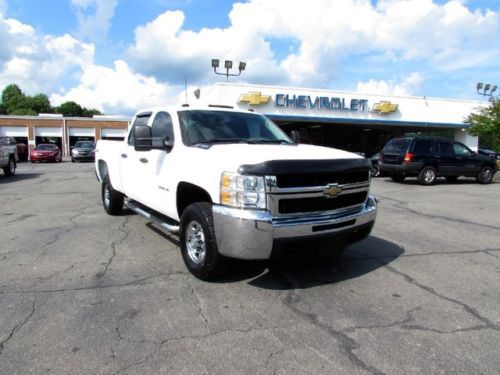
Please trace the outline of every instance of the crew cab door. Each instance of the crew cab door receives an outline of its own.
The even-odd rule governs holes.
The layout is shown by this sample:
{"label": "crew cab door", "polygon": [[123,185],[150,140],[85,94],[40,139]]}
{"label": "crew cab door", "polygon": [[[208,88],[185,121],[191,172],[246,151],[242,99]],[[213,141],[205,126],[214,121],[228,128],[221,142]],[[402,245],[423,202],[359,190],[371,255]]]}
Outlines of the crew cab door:
{"label": "crew cab door", "polygon": [[168,139],[171,144],[174,145],[174,135],[172,119],[169,113],[161,111],[155,114],[151,129],[154,148],[156,142],[160,147],[160,149],[155,149],[145,152],[143,157],[147,159],[147,163],[144,167],[148,182],[144,189],[147,193],[145,200],[146,205],[168,216],[173,216],[172,210],[176,210],[175,203],[175,187],[173,183],[172,158],[171,153],[173,146],[167,149],[161,149],[163,147],[162,140]]}
{"label": "crew cab door", "polygon": [[127,142],[122,149],[120,155],[120,171],[122,192],[131,198],[140,202],[143,194],[145,173],[144,162],[141,161],[142,153],[135,151],[134,146],[135,139],[134,134],[134,128],[138,125],[147,125],[151,116],[151,112],[145,112],[147,113],[138,114],[136,117],[129,133]]}

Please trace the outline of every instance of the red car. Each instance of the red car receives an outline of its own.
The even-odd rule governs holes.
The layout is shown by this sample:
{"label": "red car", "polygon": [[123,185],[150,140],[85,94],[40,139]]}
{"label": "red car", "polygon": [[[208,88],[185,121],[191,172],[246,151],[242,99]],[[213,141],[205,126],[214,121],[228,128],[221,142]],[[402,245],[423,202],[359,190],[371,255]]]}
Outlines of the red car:
{"label": "red car", "polygon": [[58,146],[54,144],[39,144],[31,151],[30,158],[31,162],[46,161],[50,161],[54,162],[58,161],[62,161],[62,154]]}

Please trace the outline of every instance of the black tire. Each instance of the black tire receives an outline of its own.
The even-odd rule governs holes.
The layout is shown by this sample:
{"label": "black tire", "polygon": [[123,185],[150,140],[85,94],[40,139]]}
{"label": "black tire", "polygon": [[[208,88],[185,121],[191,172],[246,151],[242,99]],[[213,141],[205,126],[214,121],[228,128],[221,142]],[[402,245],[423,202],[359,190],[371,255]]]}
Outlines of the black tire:
{"label": "black tire", "polygon": [[397,182],[403,182],[405,178],[405,176],[401,175],[392,175],[391,177],[392,181]]}
{"label": "black tire", "polygon": [[15,161],[11,156],[7,165],[7,166],[3,168],[4,174],[7,176],[11,176],[15,175],[16,169],[16,165]]}
{"label": "black tire", "polygon": [[476,179],[480,184],[488,184],[492,182],[494,173],[495,173],[494,169],[490,166],[483,166],[477,176]]}
{"label": "black tire", "polygon": [[182,257],[187,268],[196,278],[203,280],[210,280],[220,275],[223,267],[224,259],[218,252],[213,222],[212,207],[210,203],[204,202],[200,202],[189,205],[182,214],[180,224],[180,245]]}
{"label": "black tire", "polygon": [[75,163],[75,159],[73,158],[71,158],[71,162],[74,163]]}
{"label": "black tire", "polygon": [[106,181],[102,183],[101,195],[103,207],[106,212],[110,215],[114,216],[118,215],[122,212],[124,200],[123,194],[113,189],[110,183]]}
{"label": "black tire", "polygon": [[452,183],[457,181],[458,177],[459,176],[445,176],[445,178],[447,181]]}
{"label": "black tire", "polygon": [[437,173],[435,168],[430,166],[424,166],[426,167],[422,168],[418,175],[417,179],[420,184],[423,185],[431,185],[435,183],[437,177]]}
{"label": "black tire", "polygon": [[381,171],[379,166],[377,165],[373,165],[375,166],[372,166],[371,172],[371,176],[374,177],[379,177],[381,175]]}

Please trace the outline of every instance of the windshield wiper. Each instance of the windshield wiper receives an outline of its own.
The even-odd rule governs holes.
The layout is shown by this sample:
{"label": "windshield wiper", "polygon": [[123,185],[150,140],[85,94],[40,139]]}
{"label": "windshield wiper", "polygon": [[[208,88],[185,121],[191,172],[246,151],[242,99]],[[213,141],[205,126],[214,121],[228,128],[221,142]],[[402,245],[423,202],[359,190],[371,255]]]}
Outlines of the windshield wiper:
{"label": "windshield wiper", "polygon": [[259,140],[254,140],[248,141],[248,143],[253,144],[262,144],[266,143],[271,144],[293,144],[288,141],[284,140],[274,140],[263,139]]}

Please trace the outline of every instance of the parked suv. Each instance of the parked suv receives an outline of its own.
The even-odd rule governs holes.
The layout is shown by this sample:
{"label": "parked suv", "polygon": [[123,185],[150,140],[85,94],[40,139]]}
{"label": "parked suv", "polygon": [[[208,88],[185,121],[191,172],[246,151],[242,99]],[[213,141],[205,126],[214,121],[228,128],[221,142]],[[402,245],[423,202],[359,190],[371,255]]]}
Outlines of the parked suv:
{"label": "parked suv", "polygon": [[434,184],[437,177],[442,175],[449,181],[454,181],[460,176],[475,177],[480,184],[487,184],[491,182],[496,169],[495,161],[488,157],[477,154],[461,143],[449,139],[438,137],[404,137],[391,139],[384,147],[381,153],[380,166],[382,172],[390,176],[393,181],[400,182],[409,176],[416,176],[420,184],[425,185]]}

